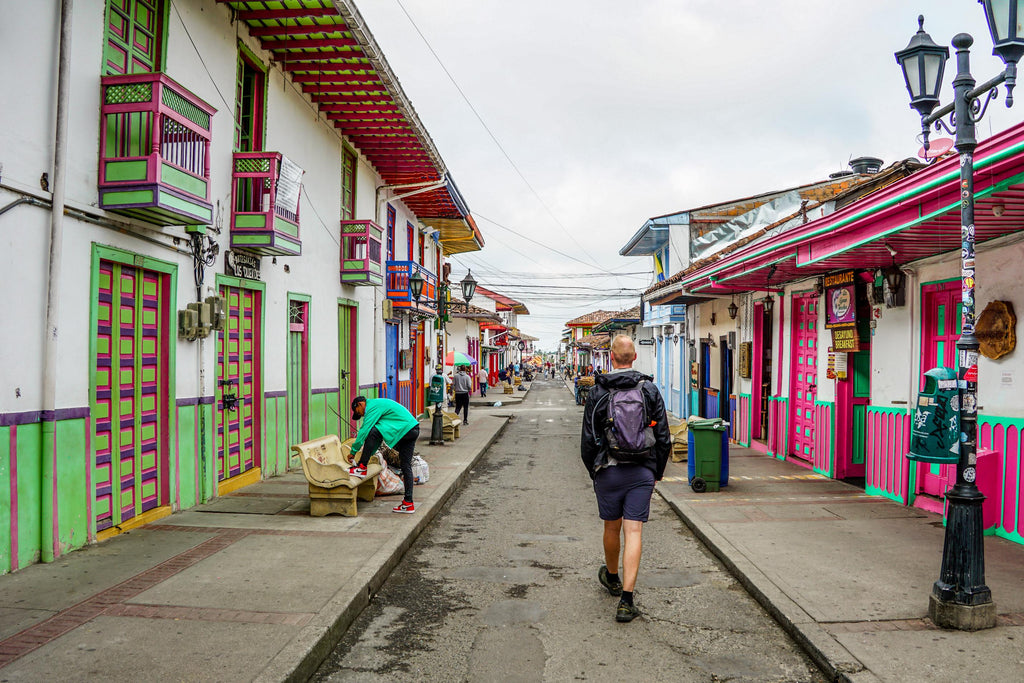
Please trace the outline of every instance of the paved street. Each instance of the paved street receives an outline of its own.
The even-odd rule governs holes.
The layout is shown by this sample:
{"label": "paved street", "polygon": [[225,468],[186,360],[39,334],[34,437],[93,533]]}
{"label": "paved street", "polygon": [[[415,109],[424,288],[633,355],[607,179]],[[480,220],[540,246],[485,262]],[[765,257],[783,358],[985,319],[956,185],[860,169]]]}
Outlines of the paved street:
{"label": "paved street", "polygon": [[315,680],[465,680],[469,681],[618,680],[632,678],[681,681],[745,680],[756,681],[820,681],[825,679],[782,630],[700,544],[659,496],[653,497],[651,522],[646,526],[644,557],[635,599],[645,615],[629,625],[613,622],[614,601],[595,580],[601,560],[600,527],[592,491],[578,455],[581,412],[561,382],[538,380],[502,435],[479,461],[462,488],[417,541],[315,676]]}

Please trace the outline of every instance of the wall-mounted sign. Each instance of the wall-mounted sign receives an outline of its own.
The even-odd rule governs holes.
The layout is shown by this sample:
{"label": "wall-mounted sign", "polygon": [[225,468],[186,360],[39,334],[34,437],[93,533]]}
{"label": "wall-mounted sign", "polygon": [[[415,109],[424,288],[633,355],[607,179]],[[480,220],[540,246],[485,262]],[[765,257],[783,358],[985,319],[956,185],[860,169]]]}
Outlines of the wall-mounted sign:
{"label": "wall-mounted sign", "polygon": [[826,303],[826,328],[849,327],[856,327],[856,299],[855,272],[851,270],[825,276],[824,281]]}
{"label": "wall-mounted sign", "polygon": [[845,327],[843,328],[836,328],[832,329],[832,346],[835,352],[855,352],[859,351],[859,335],[856,327]]}
{"label": "wall-mounted sign", "polygon": [[231,250],[227,250],[224,255],[225,257],[225,273],[230,276],[246,279],[255,280],[260,280],[261,276],[261,257],[248,253]]}
{"label": "wall-mounted sign", "polygon": [[738,368],[740,377],[747,379],[751,378],[752,344],[752,342],[743,342],[739,345],[738,362]]}
{"label": "wall-mounted sign", "polygon": [[643,339],[638,340],[637,344],[642,345],[654,345],[656,341],[652,338],[645,338]]}

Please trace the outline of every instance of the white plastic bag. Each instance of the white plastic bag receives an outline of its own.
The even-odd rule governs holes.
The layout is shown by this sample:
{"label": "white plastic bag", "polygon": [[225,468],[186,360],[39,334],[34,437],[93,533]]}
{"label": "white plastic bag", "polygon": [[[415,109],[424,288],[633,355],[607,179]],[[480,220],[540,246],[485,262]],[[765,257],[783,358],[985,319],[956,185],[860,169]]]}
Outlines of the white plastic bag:
{"label": "white plastic bag", "polygon": [[419,454],[415,454],[412,459],[412,467],[414,482],[416,484],[421,484],[426,483],[429,479],[429,465]]}
{"label": "white plastic bag", "polygon": [[383,496],[404,492],[404,487],[401,477],[393,472],[389,467],[385,465],[378,477],[377,482],[376,496]]}

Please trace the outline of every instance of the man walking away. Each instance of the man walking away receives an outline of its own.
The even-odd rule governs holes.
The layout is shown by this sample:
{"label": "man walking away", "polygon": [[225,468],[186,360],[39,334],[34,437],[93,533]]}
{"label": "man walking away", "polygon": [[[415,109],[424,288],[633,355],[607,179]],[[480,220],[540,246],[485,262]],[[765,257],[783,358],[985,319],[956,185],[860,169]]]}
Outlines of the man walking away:
{"label": "man walking away", "polygon": [[[626,335],[617,335],[611,344],[612,370],[597,376],[585,407],[581,440],[581,457],[593,481],[600,517],[604,523],[603,544],[606,564],[600,567],[597,578],[612,596],[621,596],[614,615],[617,622],[629,622],[640,614],[633,597],[641,557],[643,524],[647,521],[655,482],[662,478],[671,449],[671,442],[664,402],[652,378],[632,369],[637,354],[633,343]],[[619,576],[619,555],[623,545],[622,559],[623,575]]]}
{"label": "man walking away", "polygon": [[472,387],[472,380],[470,376],[466,371],[466,366],[460,366],[453,379],[453,386],[455,401],[455,411],[457,415],[461,409],[463,412],[462,418],[463,424],[468,426],[468,418],[469,398]]}
{"label": "man walking away", "polygon": [[413,497],[414,481],[412,467],[412,460],[420,431],[418,421],[405,407],[393,400],[384,398],[368,400],[359,395],[351,403],[353,421],[364,419],[349,452],[353,455],[362,448],[362,454],[358,463],[348,469],[351,476],[366,477],[368,460],[378,449],[382,442],[398,451],[404,483],[403,503],[393,508],[393,512],[411,514],[415,512]]}
{"label": "man walking away", "polygon": [[488,386],[488,371],[481,367],[478,373],[478,380],[480,389],[480,393],[481,397],[486,397]]}

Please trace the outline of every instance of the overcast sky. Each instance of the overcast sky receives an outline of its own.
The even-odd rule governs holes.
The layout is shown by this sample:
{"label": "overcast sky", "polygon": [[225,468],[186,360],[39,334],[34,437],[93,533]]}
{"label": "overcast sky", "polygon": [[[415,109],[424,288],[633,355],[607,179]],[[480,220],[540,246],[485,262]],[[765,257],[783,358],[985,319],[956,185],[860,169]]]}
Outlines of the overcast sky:
{"label": "overcast sky", "polygon": [[[1002,69],[992,50],[981,6],[973,0],[859,0],[848,2],[792,0],[542,0],[357,0],[359,9],[428,130],[476,218],[486,242],[484,251],[453,257],[453,282],[470,266],[480,283],[525,302],[532,315],[520,319],[520,329],[541,338],[541,348],[554,350],[566,321],[595,309],[618,310],[637,304],[637,299],[607,298],[615,290],[646,288],[652,276],[565,277],[596,272],[650,272],[651,258],[622,258],[617,252],[649,217],[824,179],[856,156],[878,156],[888,164],[918,153],[920,127],[892,53],[905,47],[917,28],[917,14],[926,14],[925,28],[936,42],[946,46],[960,30],[976,37],[971,69],[980,83]],[[1024,117],[1024,87],[1018,105],[1007,111],[1001,95],[977,130],[982,140]],[[403,11],[403,5],[527,182],[523,180],[459,94]],[[943,88],[943,102],[949,101],[954,62],[951,56]],[[528,241],[527,237],[580,260],[574,261]],[[559,289],[580,284],[592,290]]]}

